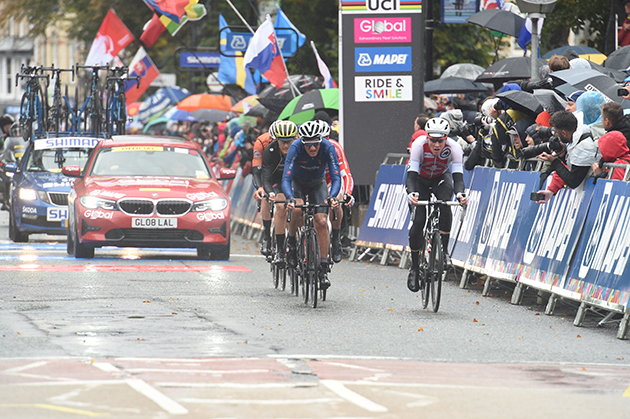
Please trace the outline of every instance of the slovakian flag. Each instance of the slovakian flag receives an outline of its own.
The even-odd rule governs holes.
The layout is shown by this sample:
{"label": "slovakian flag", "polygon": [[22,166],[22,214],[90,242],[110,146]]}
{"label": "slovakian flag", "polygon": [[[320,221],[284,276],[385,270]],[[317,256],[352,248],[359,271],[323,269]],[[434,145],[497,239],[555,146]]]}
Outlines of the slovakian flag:
{"label": "slovakian flag", "polygon": [[317,62],[318,67],[321,74],[324,78],[324,84],[325,88],[336,88],[338,87],[333,78],[331,74],[329,69],[325,63],[320,57],[313,41],[311,41],[311,46],[315,55]]}
{"label": "slovakian flag", "polygon": [[[245,68],[243,62],[243,56],[241,52],[237,51],[237,57],[221,56],[217,79],[224,84],[237,84],[250,94],[256,94],[256,85],[254,81],[250,70]],[[228,26],[222,14],[219,17],[220,45],[227,45],[227,37],[230,32],[230,29],[223,29]]]}
{"label": "slovakian flag", "polygon": [[[526,18],[526,19],[520,32],[518,38],[518,44],[523,50],[527,51],[527,46],[530,42],[532,37],[532,22],[530,18]],[[544,21],[544,18],[538,18],[538,36],[540,37],[541,32]],[[538,51],[538,56],[540,55]]]}
{"label": "slovakian flag", "polygon": [[260,71],[275,87],[280,88],[283,84],[287,77],[287,71],[276,41],[273,24],[268,14],[265,20],[256,31],[249,44],[244,57],[244,64],[245,68],[252,68]]}
{"label": "slovakian flag", "polygon": [[151,20],[146,23],[143,29],[143,33],[140,37],[140,41],[144,43],[148,48],[151,48],[159,38],[166,29],[166,28],[162,23],[158,14],[154,13]]}
{"label": "slovakian flag", "polygon": [[104,65],[108,64],[118,53],[132,42],[135,38],[117,15],[113,9],[110,9],[102,23],[88,54],[85,65],[89,66]]}
{"label": "slovakian flag", "polygon": [[144,48],[140,47],[137,52],[129,67],[130,71],[129,77],[140,77],[140,83],[139,88],[136,80],[129,80],[125,82],[125,89],[126,103],[129,104],[138,100],[143,93],[147,90],[153,80],[155,80],[160,74],[157,68],[147,54]]}

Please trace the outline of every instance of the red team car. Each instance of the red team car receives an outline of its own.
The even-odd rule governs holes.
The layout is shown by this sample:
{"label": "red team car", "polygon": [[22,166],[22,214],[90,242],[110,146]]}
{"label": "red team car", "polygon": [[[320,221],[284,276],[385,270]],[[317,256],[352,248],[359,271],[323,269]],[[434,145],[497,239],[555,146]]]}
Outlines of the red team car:
{"label": "red team car", "polygon": [[78,166],[65,166],[62,172],[67,176],[76,178],[68,199],[68,253],[78,258],[92,258],[96,247],[108,246],[127,247],[196,248],[198,257],[204,259],[228,260],[230,253],[230,198],[217,180],[233,179],[235,171],[231,169],[220,169],[220,179],[215,178],[205,155],[195,142],[176,138],[140,136],[116,136],[98,142],[83,169]]}

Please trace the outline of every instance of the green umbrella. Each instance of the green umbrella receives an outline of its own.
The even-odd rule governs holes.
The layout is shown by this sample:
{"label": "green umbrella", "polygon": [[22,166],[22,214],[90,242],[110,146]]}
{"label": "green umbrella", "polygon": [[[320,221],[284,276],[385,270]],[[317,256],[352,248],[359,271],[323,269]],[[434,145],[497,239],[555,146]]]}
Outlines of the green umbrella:
{"label": "green umbrella", "polygon": [[297,124],[303,123],[312,119],[317,111],[326,109],[339,110],[339,88],[332,88],[330,89],[322,89],[312,90],[301,95],[293,99],[283,110],[278,119],[287,119]]}

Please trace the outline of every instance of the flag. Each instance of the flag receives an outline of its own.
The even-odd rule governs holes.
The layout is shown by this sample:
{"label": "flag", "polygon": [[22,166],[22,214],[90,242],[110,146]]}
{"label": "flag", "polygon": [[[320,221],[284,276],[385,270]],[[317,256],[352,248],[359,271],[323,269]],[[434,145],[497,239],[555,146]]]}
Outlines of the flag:
{"label": "flag", "polygon": [[[532,35],[532,22],[530,18],[527,18],[524,23],[518,37],[518,44],[523,50],[527,51],[527,45],[530,43]],[[544,18],[538,18],[538,35],[540,39],[541,32],[544,21]]]}
{"label": "flag", "polygon": [[[158,15],[159,20],[169,33],[173,36],[180,30],[187,21],[192,20],[199,20],[207,14],[207,10],[203,4],[198,4],[199,0],[145,0],[145,3]],[[163,9],[158,6],[156,9],[152,4],[165,3],[176,3],[177,7],[174,9],[168,9],[169,11],[165,14]]]}
{"label": "flag", "polygon": [[321,74],[324,78],[324,84],[325,88],[336,88],[337,86],[327,66],[324,61],[320,57],[313,41],[311,41],[311,46],[314,52],[317,62],[318,67]]}
{"label": "flag", "polygon": [[504,0],[481,0],[480,7],[480,11],[490,9],[504,9]]}
{"label": "flag", "polygon": [[[250,94],[256,94],[256,85],[253,80],[250,70],[246,69],[243,64],[243,54],[239,51],[236,57],[221,56],[220,64],[217,77],[219,81],[225,84],[237,84]],[[221,30],[228,26],[222,14],[219,18],[220,44],[224,46],[227,42],[227,36],[231,30],[228,29]]]}
{"label": "flag", "polygon": [[107,65],[117,54],[135,39],[129,30],[117,15],[113,9],[110,9],[102,23],[88,54],[85,65],[89,66],[98,65]]}
{"label": "flag", "polygon": [[125,82],[125,92],[127,104],[137,101],[140,97],[148,88],[153,80],[155,80],[159,75],[159,71],[145,51],[144,48],[140,47],[133,59],[129,67],[131,72],[130,72],[129,77],[140,77],[140,85],[138,89],[136,80],[129,80]]}
{"label": "flag", "polygon": [[287,77],[287,72],[276,41],[273,24],[268,14],[265,20],[256,31],[249,44],[244,57],[244,64],[245,68],[251,68],[259,70],[271,83],[278,88],[282,86]]}
{"label": "flag", "polygon": [[[295,37],[297,33],[297,42],[298,48],[303,46],[307,37],[299,31],[292,23],[284,13],[279,6],[278,11],[276,17],[274,28],[276,28],[276,34],[278,38],[282,37],[290,39],[291,43],[295,43]],[[277,29],[280,28],[292,28],[295,32],[291,30],[285,29]]]}
{"label": "flag", "polygon": [[144,0],[147,5],[155,11],[162,15],[167,17],[171,20],[178,24],[180,23],[180,19],[186,12],[185,7],[189,5],[189,0]]}
{"label": "flag", "polygon": [[140,41],[142,41],[148,48],[152,47],[166,29],[164,25],[161,22],[158,14],[154,13],[151,20],[146,23],[143,29],[143,33],[140,37]]}

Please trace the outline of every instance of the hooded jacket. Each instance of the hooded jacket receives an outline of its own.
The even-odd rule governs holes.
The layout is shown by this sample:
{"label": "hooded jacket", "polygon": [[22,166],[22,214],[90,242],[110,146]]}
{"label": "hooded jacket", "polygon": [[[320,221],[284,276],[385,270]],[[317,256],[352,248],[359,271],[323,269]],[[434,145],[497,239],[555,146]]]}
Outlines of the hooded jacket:
{"label": "hooded jacket", "polygon": [[622,133],[626,139],[629,149],[630,147],[630,115],[624,115],[618,122],[611,127],[608,131],[618,131]]}
{"label": "hooded jacket", "polygon": [[[610,131],[599,139],[598,143],[603,162],[610,162],[618,164],[630,164],[630,149],[628,148],[626,139],[620,131]],[[611,179],[623,180],[625,173],[625,169],[617,168],[619,169],[614,169]]]}

